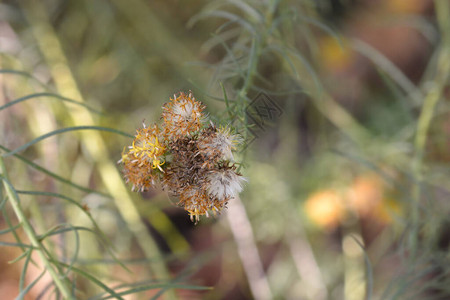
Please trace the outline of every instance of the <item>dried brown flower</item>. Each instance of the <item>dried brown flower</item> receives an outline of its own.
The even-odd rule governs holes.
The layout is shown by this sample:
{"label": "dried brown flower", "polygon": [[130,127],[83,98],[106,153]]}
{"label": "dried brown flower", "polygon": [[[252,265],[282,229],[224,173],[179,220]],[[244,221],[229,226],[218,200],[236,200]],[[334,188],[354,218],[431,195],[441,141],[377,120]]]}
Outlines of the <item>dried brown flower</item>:
{"label": "dried brown flower", "polygon": [[140,191],[144,191],[151,187],[154,187],[159,178],[160,174],[164,170],[160,167],[165,163],[164,155],[165,157],[166,148],[161,143],[160,130],[156,124],[148,127],[143,123],[143,128],[138,130],[132,145],[128,147],[128,151],[122,152],[122,158],[118,161],[124,165],[123,171],[126,181],[132,183],[132,190]]}
{"label": "dried brown flower", "polygon": [[236,170],[236,166],[232,165],[233,156],[232,152],[240,141],[239,137],[231,132],[227,127],[217,127],[211,122],[207,128],[204,124],[206,118],[203,112],[205,107],[193,97],[192,93],[187,94],[181,93],[163,106],[162,119],[163,117],[162,131],[155,125],[138,130],[134,141],[127,151],[122,154],[122,158],[119,162],[123,164],[123,171],[126,181],[133,184],[133,190],[142,191],[159,185],[172,196],[179,198],[178,205],[182,206],[189,213],[192,220],[197,222],[202,215],[209,216],[209,212],[215,214],[226,207],[227,202],[237,196],[242,190],[242,185],[245,180]]}
{"label": "dried brown flower", "polygon": [[162,117],[164,121],[162,126],[164,127],[163,135],[167,140],[171,140],[183,137],[189,135],[191,135],[201,129],[205,120],[205,116],[202,112],[205,107],[193,97],[192,93],[186,94],[182,92],[178,96],[174,95],[174,98],[171,98],[170,101],[163,106],[163,110]]}

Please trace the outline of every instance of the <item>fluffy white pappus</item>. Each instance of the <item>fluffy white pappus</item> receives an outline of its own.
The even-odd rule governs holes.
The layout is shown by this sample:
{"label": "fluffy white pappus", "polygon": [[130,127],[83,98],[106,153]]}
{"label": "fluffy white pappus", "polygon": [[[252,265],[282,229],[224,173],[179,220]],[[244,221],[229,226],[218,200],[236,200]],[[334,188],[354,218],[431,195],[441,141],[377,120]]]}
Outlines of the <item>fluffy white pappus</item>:
{"label": "fluffy white pappus", "polygon": [[175,120],[173,121],[187,121],[191,122],[196,120],[203,121],[202,110],[201,104],[189,98],[190,99],[181,99],[173,104],[173,108],[172,109]]}
{"label": "fluffy white pappus", "polygon": [[175,103],[173,107],[173,113],[178,116],[182,117],[183,119],[187,119],[191,118],[192,114],[194,111],[194,105],[190,102],[185,101],[181,102],[182,101]]}
{"label": "fluffy white pappus", "polygon": [[214,143],[215,145],[219,150],[221,152],[225,159],[231,160],[235,159],[233,157],[232,150],[235,150],[237,143],[238,145],[241,141],[241,140],[240,136],[232,134],[230,129],[226,127],[224,128],[219,128],[214,139]]}
{"label": "fluffy white pappus", "polygon": [[243,189],[243,183],[247,180],[243,177],[237,174],[233,170],[227,169],[223,170],[218,170],[210,171],[207,176],[208,186],[208,194],[213,197],[221,201],[226,199],[235,198]]}
{"label": "fluffy white pappus", "polygon": [[217,150],[220,154],[221,158],[226,160],[233,161],[234,159],[232,151],[236,149],[236,145],[242,142],[242,138],[238,135],[232,134],[230,129],[227,127],[221,127],[217,129],[214,135],[203,140],[198,146],[201,151],[211,155],[213,153]]}

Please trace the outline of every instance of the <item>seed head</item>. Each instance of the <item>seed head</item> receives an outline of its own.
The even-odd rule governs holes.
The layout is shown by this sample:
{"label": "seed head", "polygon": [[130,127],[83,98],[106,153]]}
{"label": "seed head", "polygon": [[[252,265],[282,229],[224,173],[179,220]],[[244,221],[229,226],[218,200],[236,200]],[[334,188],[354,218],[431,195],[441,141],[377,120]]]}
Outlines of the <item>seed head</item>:
{"label": "seed head", "polygon": [[138,191],[144,191],[159,184],[170,195],[179,198],[178,205],[184,207],[193,221],[197,222],[202,215],[209,216],[209,212],[216,214],[226,207],[227,202],[235,198],[242,189],[242,185],[245,180],[236,170],[235,166],[230,164],[233,159],[232,152],[240,141],[238,135],[233,134],[229,127],[216,127],[213,123],[208,127],[204,126],[205,118],[203,111],[205,107],[190,94],[180,93],[164,105],[162,116],[163,120],[162,132],[156,124],[138,130],[132,145],[122,155],[122,159],[118,162],[123,164],[123,173],[126,181],[132,183],[132,189]]}
{"label": "seed head", "polygon": [[162,107],[163,111],[162,115],[163,121],[163,136],[169,140],[173,140],[193,134],[201,129],[205,120],[205,117],[202,112],[205,107],[193,97],[192,93],[187,94],[180,92],[178,96],[174,95],[172,99]]}
{"label": "seed head", "polygon": [[246,180],[245,178],[236,173],[233,167],[225,166],[221,166],[220,168],[209,171],[207,175],[207,190],[209,196],[220,201],[228,200],[234,198],[241,192],[243,188],[243,184]]}
{"label": "seed head", "polygon": [[154,187],[160,176],[159,172],[164,172],[162,166],[165,162],[164,157],[166,150],[161,141],[160,132],[156,124],[148,127],[143,123],[143,128],[139,129],[131,146],[128,147],[128,151],[124,151],[119,162],[123,164],[123,171],[126,181],[132,183],[133,187],[132,190],[144,191],[151,187]]}
{"label": "seed head", "polygon": [[233,161],[234,159],[232,152],[241,141],[240,137],[238,135],[232,134],[230,127],[222,127],[216,128],[213,124],[201,133],[198,139],[198,143],[199,153],[206,157],[210,161],[218,162],[221,160],[226,160]]}

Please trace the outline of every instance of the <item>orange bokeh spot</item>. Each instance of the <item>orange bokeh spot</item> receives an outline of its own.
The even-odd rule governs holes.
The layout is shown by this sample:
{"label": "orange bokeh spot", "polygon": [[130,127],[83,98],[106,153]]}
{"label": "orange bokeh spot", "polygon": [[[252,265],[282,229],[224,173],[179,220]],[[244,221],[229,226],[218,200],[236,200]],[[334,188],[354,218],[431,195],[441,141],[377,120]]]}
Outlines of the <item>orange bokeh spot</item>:
{"label": "orange bokeh spot", "polygon": [[381,203],[384,192],[384,187],[381,179],[376,176],[372,175],[365,175],[356,178],[353,183],[349,190],[349,205],[359,214],[364,216],[368,214],[376,207]]}
{"label": "orange bokeh spot", "polygon": [[345,209],[343,203],[343,199],[336,191],[330,190],[322,190],[311,195],[306,201],[304,207],[305,212],[311,221],[318,226],[323,229],[331,229],[338,225],[345,215]]}
{"label": "orange bokeh spot", "polygon": [[330,36],[326,36],[320,39],[319,45],[320,53],[320,57],[322,64],[327,71],[337,72],[341,72],[350,66],[353,58],[353,53],[349,47],[347,46],[345,41],[339,41],[334,37]]}

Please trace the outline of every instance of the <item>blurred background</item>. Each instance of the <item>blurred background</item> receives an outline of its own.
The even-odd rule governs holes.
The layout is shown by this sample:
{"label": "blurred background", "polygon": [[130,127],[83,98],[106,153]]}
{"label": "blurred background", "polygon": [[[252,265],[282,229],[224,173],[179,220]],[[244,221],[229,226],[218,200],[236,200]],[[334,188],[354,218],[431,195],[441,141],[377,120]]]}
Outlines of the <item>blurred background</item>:
{"label": "blurred background", "polygon": [[[215,1],[75,0],[11,1],[0,1],[0,145],[4,153],[34,140],[39,142],[14,156],[4,157],[11,183],[19,193],[22,209],[39,235],[56,227],[68,229],[43,240],[50,254],[74,268],[60,267],[66,270],[77,299],[107,299],[107,287],[117,292],[128,291],[124,299],[450,299],[449,147],[450,143],[450,3],[446,0],[347,0]],[[133,135],[142,124],[160,121],[161,106],[178,91],[191,92],[206,105],[211,121],[232,126],[246,139],[235,155],[241,172],[248,180],[241,197],[230,202],[223,214],[192,223],[187,213],[161,191],[134,193],[123,182],[117,162],[132,138],[102,130],[69,131],[39,140],[46,133],[72,126],[103,126]],[[59,299],[48,273],[35,282],[42,268],[38,257],[31,253],[32,265],[21,256],[28,237],[19,224],[3,190],[0,223],[0,293],[3,299]],[[76,226],[104,234],[77,231]],[[89,107],[70,103],[69,98]]]}

